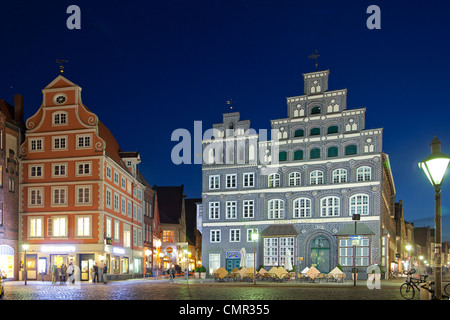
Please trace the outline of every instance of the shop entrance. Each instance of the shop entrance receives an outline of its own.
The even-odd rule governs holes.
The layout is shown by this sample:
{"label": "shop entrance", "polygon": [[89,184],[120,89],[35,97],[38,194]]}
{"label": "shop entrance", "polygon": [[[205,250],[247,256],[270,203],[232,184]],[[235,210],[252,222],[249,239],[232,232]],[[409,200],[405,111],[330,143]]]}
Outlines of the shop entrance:
{"label": "shop entrance", "polygon": [[14,249],[11,247],[7,245],[0,245],[0,270],[5,273],[6,273],[7,278],[12,279],[14,278]]}
{"label": "shop entrance", "polygon": [[240,259],[226,259],[226,269],[229,273],[230,272],[235,268],[239,268],[240,266]]}
{"label": "shop entrance", "polygon": [[89,281],[91,278],[90,274],[90,270],[93,268],[94,264],[95,255],[93,254],[80,254],[80,265],[79,265],[81,272],[81,281]]}
{"label": "shop entrance", "polygon": [[325,273],[330,272],[330,244],[329,240],[324,237],[319,236],[315,238],[312,242],[311,247],[311,252],[310,259],[311,265],[316,267],[320,272]]}

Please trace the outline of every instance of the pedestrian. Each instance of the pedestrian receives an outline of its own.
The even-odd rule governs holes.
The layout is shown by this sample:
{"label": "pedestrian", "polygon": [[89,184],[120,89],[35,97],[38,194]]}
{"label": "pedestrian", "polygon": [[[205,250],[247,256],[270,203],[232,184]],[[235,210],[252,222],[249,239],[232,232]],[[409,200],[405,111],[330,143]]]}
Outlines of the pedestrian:
{"label": "pedestrian", "polygon": [[96,281],[99,282],[98,273],[98,266],[96,262],[95,261],[93,268],[93,282],[95,283]]}
{"label": "pedestrian", "polygon": [[61,274],[60,281],[61,283],[65,283],[66,282],[67,266],[64,264],[62,264],[61,269]]}
{"label": "pedestrian", "polygon": [[69,276],[69,280],[73,283],[71,284],[75,284],[75,277],[74,272],[75,274],[75,268],[71,260],[69,263],[69,265],[67,269],[67,273]]}
{"label": "pedestrian", "polygon": [[107,282],[107,266],[105,262],[103,269],[103,281],[105,285]]}
{"label": "pedestrian", "polygon": [[56,264],[53,264],[51,267],[51,274],[52,280],[52,284],[55,284],[57,280],[56,281],[57,277],[58,269]]}

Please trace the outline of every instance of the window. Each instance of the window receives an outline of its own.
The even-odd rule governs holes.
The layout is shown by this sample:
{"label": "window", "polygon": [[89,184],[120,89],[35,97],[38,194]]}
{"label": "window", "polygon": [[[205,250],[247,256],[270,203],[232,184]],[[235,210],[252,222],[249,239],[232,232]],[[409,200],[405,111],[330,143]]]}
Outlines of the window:
{"label": "window", "polygon": [[254,173],[244,173],[243,176],[243,187],[254,187]]}
{"label": "window", "polygon": [[59,111],[60,112],[54,112],[53,115],[53,124],[57,124],[55,125],[62,124],[67,124],[67,114],[68,113]]}
{"label": "window", "polygon": [[89,204],[91,200],[90,195],[91,191],[91,187],[85,186],[87,187],[77,186],[76,187],[76,204]]}
{"label": "window", "polygon": [[343,169],[335,169],[337,170],[333,170],[332,175],[333,183],[343,183],[347,182],[347,170]]}
{"label": "window", "polygon": [[315,148],[311,150],[310,153],[310,159],[313,159],[320,158],[320,150],[319,148]]}
{"label": "window", "polygon": [[122,177],[121,180],[121,185],[122,189],[125,189],[126,191],[126,179]]}
{"label": "window", "polygon": [[328,147],[327,153],[328,157],[337,157],[338,155],[338,148],[336,147],[330,147],[329,149]]}
{"label": "window", "polygon": [[52,190],[53,201],[52,202],[53,205],[66,205],[67,203],[67,188],[53,187]]}
{"label": "window", "polygon": [[[353,242],[349,239],[341,239],[339,242],[339,263],[343,266],[353,266]],[[360,242],[358,246],[356,246],[356,266],[368,266],[370,261],[369,260],[369,253],[370,255],[369,246],[370,242],[368,238],[363,238]]]}
{"label": "window", "polygon": [[91,146],[91,135],[77,135],[77,147],[80,148],[90,148]]}
{"label": "window", "polygon": [[252,200],[244,200],[243,203],[243,218],[254,218],[254,201]]}
{"label": "window", "polygon": [[368,215],[369,213],[369,195],[359,194],[351,197],[350,198],[350,215],[358,214],[363,215]]}
{"label": "window", "polygon": [[131,233],[130,226],[125,224],[123,226],[124,230],[123,231],[123,246],[126,248],[130,248],[131,244]]}
{"label": "window", "polygon": [[327,133],[328,134],[333,134],[338,133],[338,127],[336,126],[330,126],[329,128],[328,126]]}
{"label": "window", "polygon": [[210,243],[220,243],[221,241],[221,230],[210,230]]}
{"label": "window", "polygon": [[30,142],[29,149],[31,151],[42,151],[43,149],[43,138],[31,138],[29,144]]}
{"label": "window", "polygon": [[286,151],[282,151],[280,152],[279,153],[279,161],[286,161],[287,159],[287,153]]}
{"label": "window", "polygon": [[51,233],[52,237],[67,237],[67,217],[63,216],[65,217],[54,217],[50,220],[52,220],[52,231]]}
{"label": "window", "polygon": [[274,174],[270,174],[268,178],[268,186],[269,188],[274,187],[280,187],[280,175],[277,173],[272,173]]}
{"label": "window", "polygon": [[295,129],[294,136],[295,137],[303,137],[304,135],[304,130],[300,129],[296,130]]}
{"label": "window", "polygon": [[366,166],[365,166],[357,169],[357,181],[370,181],[371,179],[371,168]]}
{"label": "window", "polygon": [[264,238],[264,265],[269,266],[278,266],[278,251],[279,253],[278,246],[278,238]]}
{"label": "window", "polygon": [[320,128],[312,128],[310,131],[310,135],[312,136],[316,135],[320,135]]}
{"label": "window", "polygon": [[31,178],[39,178],[43,177],[43,165],[32,165],[29,167],[30,169],[29,173],[30,177]]}
{"label": "window", "polygon": [[91,216],[77,216],[76,219],[76,233],[77,237],[90,237],[91,235]]}
{"label": "window", "polygon": [[110,166],[106,166],[106,177],[111,180],[112,176],[112,170]]}
{"label": "window", "polygon": [[326,197],[321,200],[321,217],[338,216],[339,216],[340,212],[340,199],[337,197]]}
{"label": "window", "polygon": [[40,189],[29,189],[29,206],[43,206],[43,192],[44,192],[43,188],[38,188]]}
{"label": "window", "polygon": [[66,149],[67,147],[66,140],[67,142],[67,137],[53,137],[53,149],[58,150]]}
{"label": "window", "polygon": [[226,188],[236,188],[236,174],[227,174],[226,177]]}
{"label": "window", "polygon": [[44,226],[42,217],[29,217],[28,220],[28,236],[31,238],[39,238],[43,237],[43,230]]}
{"label": "window", "polygon": [[302,160],[303,158],[303,150],[296,150],[294,153],[294,160]]}
{"label": "window", "polygon": [[115,242],[119,242],[120,240],[120,222],[118,220],[114,220],[114,240]]}
{"label": "window", "polygon": [[219,219],[220,215],[220,206],[219,202],[210,202],[209,205],[209,219]]}
{"label": "window", "polygon": [[284,201],[279,199],[274,199],[269,201],[268,202],[268,219],[280,219],[284,218]]}
{"label": "window", "polygon": [[324,183],[323,178],[323,172],[318,170],[315,170],[310,173],[310,185],[317,185],[322,184]]}
{"label": "window", "polygon": [[114,211],[119,212],[120,208],[119,207],[119,195],[115,193],[114,196]]}
{"label": "window", "polygon": [[119,174],[116,172],[114,172],[114,183],[118,185],[119,183]]}
{"label": "window", "polygon": [[106,237],[108,238],[112,238],[112,219],[110,217],[106,217],[105,219],[106,231]]}
{"label": "window", "polygon": [[311,217],[311,200],[307,198],[298,198],[293,201],[293,217],[296,218],[300,218]]}
{"label": "window", "polygon": [[240,242],[240,229],[230,229],[230,242]]}
{"label": "window", "polygon": [[76,175],[79,176],[86,175],[90,175],[91,173],[91,169],[90,171],[91,163],[89,162],[85,162],[87,163],[77,163],[77,171]]}
{"label": "window", "polygon": [[226,204],[226,218],[229,219],[234,219],[237,217],[236,214],[236,201],[227,201]]}
{"label": "window", "polygon": [[174,242],[174,231],[172,230],[163,230],[163,242]]}
{"label": "window", "polygon": [[132,205],[131,201],[127,201],[127,216],[130,217],[132,216]]}
{"label": "window", "polygon": [[355,145],[349,145],[345,147],[345,155],[352,155],[357,153],[357,146]]}
{"label": "window", "polygon": [[106,189],[106,205],[109,209],[110,208],[112,207],[112,191],[110,189]]}
{"label": "window", "polygon": [[254,242],[252,238],[252,234],[254,233],[258,233],[258,230],[256,229],[247,229],[247,242]]}
{"label": "window", "polygon": [[67,164],[52,164],[53,170],[53,177],[65,177],[67,176],[67,172],[66,167],[67,169]]}
{"label": "window", "polygon": [[318,106],[314,107],[311,109],[311,114],[320,114],[321,112],[321,108]]}
{"label": "window", "polygon": [[272,238],[264,238],[264,265],[269,266],[274,266],[285,265],[285,256],[288,249],[291,254],[291,262],[294,266],[295,254],[295,242],[294,237],[274,237]]}
{"label": "window", "polygon": [[301,177],[300,172],[293,172],[289,174],[289,186],[300,186],[301,184]]}
{"label": "window", "polygon": [[125,198],[122,197],[121,202],[121,213],[124,215],[126,215],[126,202]]}

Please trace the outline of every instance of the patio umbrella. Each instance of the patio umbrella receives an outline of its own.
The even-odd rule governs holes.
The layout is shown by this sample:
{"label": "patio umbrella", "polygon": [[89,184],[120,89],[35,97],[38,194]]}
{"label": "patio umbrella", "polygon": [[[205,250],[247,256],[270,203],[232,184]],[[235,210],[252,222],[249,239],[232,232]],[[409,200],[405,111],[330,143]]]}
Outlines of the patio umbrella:
{"label": "patio umbrella", "polygon": [[246,267],[246,252],[245,248],[241,248],[240,252],[241,254],[240,267]]}
{"label": "patio umbrella", "polygon": [[291,269],[292,271],[291,254],[289,249],[286,249],[285,262],[285,266],[284,264],[285,269],[289,272]]}

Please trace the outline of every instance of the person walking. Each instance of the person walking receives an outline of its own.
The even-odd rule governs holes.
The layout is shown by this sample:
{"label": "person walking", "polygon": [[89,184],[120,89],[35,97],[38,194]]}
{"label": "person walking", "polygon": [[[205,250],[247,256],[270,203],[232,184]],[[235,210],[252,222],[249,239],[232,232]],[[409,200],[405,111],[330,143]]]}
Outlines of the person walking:
{"label": "person walking", "polygon": [[56,264],[53,264],[51,267],[51,272],[52,284],[56,284],[57,280],[57,277],[58,269]]}
{"label": "person walking", "polygon": [[107,282],[107,267],[106,262],[103,267],[103,273],[102,277],[103,275],[103,281],[105,285]]}
{"label": "person walking", "polygon": [[96,262],[95,261],[93,268],[93,282],[95,283],[96,281],[99,282],[98,271],[98,266]]}
{"label": "person walking", "polygon": [[69,265],[67,269],[67,273],[69,276],[69,280],[73,283],[71,284],[75,284],[75,268],[71,260],[69,263]]}
{"label": "person walking", "polygon": [[61,268],[61,272],[60,281],[61,283],[65,283],[66,282],[67,266],[64,264],[62,264]]}

